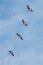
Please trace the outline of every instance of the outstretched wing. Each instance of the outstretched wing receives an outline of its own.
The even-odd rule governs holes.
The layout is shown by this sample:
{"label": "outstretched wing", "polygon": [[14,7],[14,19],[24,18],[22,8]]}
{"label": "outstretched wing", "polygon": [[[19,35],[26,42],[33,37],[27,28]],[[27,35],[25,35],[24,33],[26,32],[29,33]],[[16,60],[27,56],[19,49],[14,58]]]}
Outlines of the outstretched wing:
{"label": "outstretched wing", "polygon": [[33,12],[32,8],[30,11]]}
{"label": "outstretched wing", "polygon": [[22,35],[20,35],[21,40],[23,40]]}
{"label": "outstretched wing", "polygon": [[24,20],[22,19],[23,24],[24,24]]}
{"label": "outstretched wing", "polygon": [[17,36],[21,36],[17,33],[16,34]]}
{"label": "outstretched wing", "polygon": [[22,36],[21,38],[20,36],[21,40],[23,40]]}
{"label": "outstretched wing", "polygon": [[24,24],[27,26],[28,26],[28,24]]}
{"label": "outstretched wing", "polygon": [[28,10],[30,10],[30,7],[27,5]]}
{"label": "outstretched wing", "polygon": [[13,52],[12,54],[11,52],[12,56],[14,56]]}

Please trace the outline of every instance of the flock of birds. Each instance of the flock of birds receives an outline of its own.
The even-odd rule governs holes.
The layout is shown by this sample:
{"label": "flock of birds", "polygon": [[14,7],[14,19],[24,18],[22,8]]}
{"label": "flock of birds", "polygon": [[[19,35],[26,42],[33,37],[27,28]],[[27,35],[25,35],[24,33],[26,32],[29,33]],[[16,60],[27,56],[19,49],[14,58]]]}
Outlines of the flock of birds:
{"label": "flock of birds", "polygon": [[[33,12],[32,7],[31,9],[29,5],[27,5],[27,7],[28,11]],[[18,33],[15,34],[22,40],[23,40],[22,34],[21,36],[19,33]],[[26,21],[22,19],[22,21],[23,25],[28,26],[27,22],[24,22]],[[13,57],[14,55],[13,51],[9,50],[9,52]]]}

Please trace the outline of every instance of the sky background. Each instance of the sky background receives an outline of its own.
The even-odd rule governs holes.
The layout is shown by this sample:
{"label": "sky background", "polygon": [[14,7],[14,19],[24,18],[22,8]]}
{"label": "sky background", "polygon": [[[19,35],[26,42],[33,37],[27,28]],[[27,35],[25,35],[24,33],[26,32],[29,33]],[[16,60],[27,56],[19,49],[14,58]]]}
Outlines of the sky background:
{"label": "sky background", "polygon": [[[0,65],[43,65],[43,0],[0,0]],[[33,10],[32,14],[31,12],[30,11],[29,13],[26,7],[27,3]],[[28,27],[27,27],[23,25],[22,24],[22,18],[28,23]],[[19,39],[16,34],[17,32],[21,34],[22,35],[24,40]],[[8,51],[11,50],[14,52],[15,56],[16,57],[12,57],[11,55],[9,55]]]}

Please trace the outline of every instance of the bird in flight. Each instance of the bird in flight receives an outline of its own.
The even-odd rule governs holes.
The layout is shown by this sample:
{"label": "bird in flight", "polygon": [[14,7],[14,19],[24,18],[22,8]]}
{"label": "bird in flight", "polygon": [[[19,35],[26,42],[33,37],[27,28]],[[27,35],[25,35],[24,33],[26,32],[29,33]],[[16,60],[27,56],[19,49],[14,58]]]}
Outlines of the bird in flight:
{"label": "bird in flight", "polygon": [[18,33],[16,33],[17,36],[22,40],[23,40],[22,36]]}
{"label": "bird in flight", "polygon": [[22,18],[22,22],[25,26],[29,26],[28,25]]}
{"label": "bird in flight", "polygon": [[32,7],[31,9],[29,5],[27,5],[27,7],[28,11],[33,12]]}
{"label": "bird in flight", "polygon": [[14,55],[13,51],[9,51],[9,52],[13,57]]}

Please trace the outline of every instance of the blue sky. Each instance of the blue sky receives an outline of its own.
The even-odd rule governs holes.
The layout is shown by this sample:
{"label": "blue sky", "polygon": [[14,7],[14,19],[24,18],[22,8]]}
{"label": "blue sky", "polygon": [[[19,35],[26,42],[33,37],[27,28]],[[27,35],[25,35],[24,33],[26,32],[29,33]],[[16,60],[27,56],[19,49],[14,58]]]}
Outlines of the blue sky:
{"label": "blue sky", "polygon": [[[0,0],[0,65],[43,65],[43,6],[42,8],[43,4],[43,0],[14,0],[16,1],[12,0]],[[31,6],[29,7],[32,7],[33,11],[33,13],[28,12],[26,6],[27,4]],[[23,37],[24,40],[23,41],[19,39],[16,35],[16,32],[20,33]],[[22,18],[27,22],[29,26],[27,27],[22,25]],[[8,52],[9,50],[13,50],[13,51],[15,55],[15,57],[12,57],[11,54],[10,56]]]}

